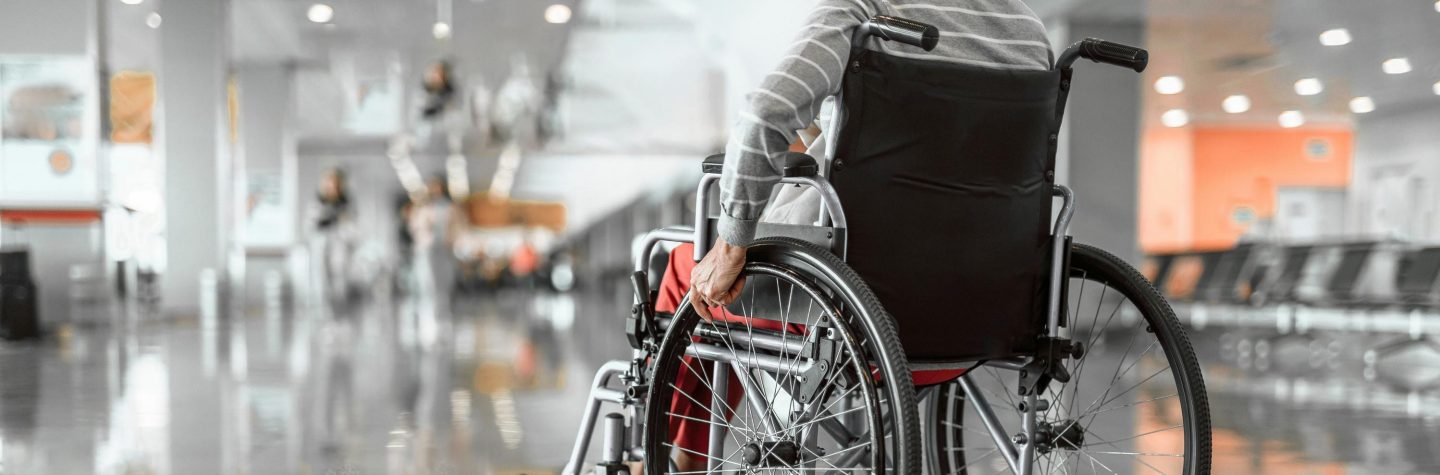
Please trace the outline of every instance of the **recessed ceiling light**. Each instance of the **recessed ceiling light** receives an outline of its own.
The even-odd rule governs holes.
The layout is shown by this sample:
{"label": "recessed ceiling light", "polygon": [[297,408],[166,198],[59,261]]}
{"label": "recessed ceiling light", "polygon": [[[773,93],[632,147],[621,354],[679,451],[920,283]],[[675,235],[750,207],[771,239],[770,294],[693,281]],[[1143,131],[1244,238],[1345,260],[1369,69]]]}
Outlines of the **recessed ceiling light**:
{"label": "recessed ceiling light", "polygon": [[1316,95],[1322,92],[1324,88],[1322,82],[1316,78],[1304,78],[1295,82],[1294,87],[1297,94],[1304,96],[1311,96]]}
{"label": "recessed ceiling light", "polygon": [[561,4],[555,4],[550,6],[545,10],[544,17],[548,23],[557,24],[563,24],[568,22],[572,15],[572,11],[569,6]]}
{"label": "recessed ceiling light", "polygon": [[444,22],[436,22],[432,27],[432,35],[437,39],[445,39],[451,37],[451,28],[449,24]]}
{"label": "recessed ceiling light", "polygon": [[307,11],[307,17],[311,22],[318,23],[327,23],[333,19],[334,9],[329,5],[322,3],[316,3],[311,5]]}
{"label": "recessed ceiling light", "polygon": [[1154,87],[1157,92],[1161,94],[1168,95],[1178,94],[1184,90],[1184,80],[1177,76],[1164,76],[1156,80]]}
{"label": "recessed ceiling light", "polygon": [[1161,123],[1167,127],[1175,128],[1182,127],[1188,124],[1189,118],[1187,111],[1180,109],[1171,109],[1163,113],[1161,117]]}
{"label": "recessed ceiling light", "polygon": [[1340,46],[1348,44],[1353,40],[1347,29],[1340,28],[1328,30],[1320,34],[1319,39],[1323,46]]}
{"label": "recessed ceiling light", "polygon": [[129,5],[137,5],[141,4],[145,0],[121,0],[122,3]]}
{"label": "recessed ceiling light", "polygon": [[1436,4],[1435,2],[1435,10],[1438,12],[1440,12],[1440,0],[1437,0]]}
{"label": "recessed ceiling light", "polygon": [[149,27],[153,29],[157,29],[161,26],[163,19],[158,13],[152,12],[146,17],[145,24]]}
{"label": "recessed ceiling light", "polygon": [[1305,122],[1305,118],[1302,112],[1295,110],[1291,110],[1281,113],[1278,117],[1279,125],[1284,128],[1294,128],[1302,126]]}
{"label": "recessed ceiling light", "polygon": [[1225,98],[1222,102],[1222,108],[1226,113],[1237,114],[1247,112],[1251,107],[1251,100],[1245,95],[1232,95]]}
{"label": "recessed ceiling light", "polygon": [[1373,112],[1376,107],[1372,98],[1367,96],[1360,96],[1352,99],[1349,103],[1349,107],[1352,112],[1358,114],[1363,114]]}
{"label": "recessed ceiling light", "polygon": [[1382,64],[1382,68],[1385,73],[1394,75],[1407,73],[1411,71],[1412,67],[1408,58],[1402,57],[1398,57],[1385,60]]}

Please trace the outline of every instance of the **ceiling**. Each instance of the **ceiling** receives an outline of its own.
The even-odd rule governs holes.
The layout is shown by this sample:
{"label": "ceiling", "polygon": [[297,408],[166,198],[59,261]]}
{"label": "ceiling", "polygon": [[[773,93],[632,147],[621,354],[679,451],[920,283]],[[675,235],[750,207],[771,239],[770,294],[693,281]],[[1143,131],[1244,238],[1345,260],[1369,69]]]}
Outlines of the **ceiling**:
{"label": "ceiling", "polygon": [[[1178,108],[1188,110],[1192,124],[1253,125],[1274,126],[1281,111],[1300,110],[1311,125],[1349,125],[1354,119],[1348,105],[1353,96],[1373,96],[1378,113],[1419,104],[1440,104],[1440,99],[1431,88],[1440,78],[1440,14],[1430,1],[1379,2],[1355,2],[1343,0],[1149,0],[1147,46],[1151,52],[1151,66],[1146,75],[1146,121],[1154,124],[1165,110]],[[1184,79],[1185,92],[1171,96],[1160,95],[1151,87],[1157,78],[1174,74]],[[1415,71],[1402,75],[1387,75],[1380,70],[1383,59],[1399,56],[1409,57]],[[1354,42],[1344,46],[1321,46],[1319,33],[1334,28],[1348,28]],[[1220,108],[1225,97],[1234,94],[1246,94],[1254,104],[1248,113],[1228,114]],[[1296,94],[1294,83],[1301,78],[1319,78],[1325,91],[1312,97]]]}

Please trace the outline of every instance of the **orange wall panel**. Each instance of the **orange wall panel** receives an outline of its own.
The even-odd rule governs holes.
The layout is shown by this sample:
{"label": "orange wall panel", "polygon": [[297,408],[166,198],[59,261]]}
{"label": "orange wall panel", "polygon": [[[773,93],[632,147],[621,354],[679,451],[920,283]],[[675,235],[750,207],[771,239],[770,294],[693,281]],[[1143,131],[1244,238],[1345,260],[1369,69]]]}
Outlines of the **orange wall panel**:
{"label": "orange wall panel", "polygon": [[1349,128],[1303,128],[1299,129],[1195,127],[1193,131],[1192,209],[1193,223],[1192,248],[1202,250],[1230,248],[1249,226],[1235,220],[1238,209],[1249,208],[1257,220],[1274,217],[1275,193],[1279,187],[1305,186],[1310,187],[1343,187],[1349,185],[1353,152],[1353,136]]}
{"label": "orange wall panel", "polygon": [[1143,251],[1149,253],[1173,252],[1189,249],[1193,238],[1192,222],[1193,204],[1193,132],[1186,128],[1151,128],[1144,131],[1142,141],[1139,176],[1139,242]]}

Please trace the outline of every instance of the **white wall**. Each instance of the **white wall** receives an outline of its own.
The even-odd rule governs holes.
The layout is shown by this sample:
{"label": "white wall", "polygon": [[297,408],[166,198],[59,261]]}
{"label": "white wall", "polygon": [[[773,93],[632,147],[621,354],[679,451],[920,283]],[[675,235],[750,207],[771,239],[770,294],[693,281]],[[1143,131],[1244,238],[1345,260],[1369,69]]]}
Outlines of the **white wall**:
{"label": "white wall", "polygon": [[1383,110],[1360,116],[1355,125],[1355,149],[1347,226],[1351,234],[1370,236],[1389,236],[1428,242],[1440,242],[1440,205],[1440,136],[1436,131],[1440,124],[1440,105],[1427,105],[1391,111]]}
{"label": "white wall", "polygon": [[91,14],[93,1],[87,0],[2,0],[0,4],[0,54],[55,55],[86,54],[90,36],[94,28]]}

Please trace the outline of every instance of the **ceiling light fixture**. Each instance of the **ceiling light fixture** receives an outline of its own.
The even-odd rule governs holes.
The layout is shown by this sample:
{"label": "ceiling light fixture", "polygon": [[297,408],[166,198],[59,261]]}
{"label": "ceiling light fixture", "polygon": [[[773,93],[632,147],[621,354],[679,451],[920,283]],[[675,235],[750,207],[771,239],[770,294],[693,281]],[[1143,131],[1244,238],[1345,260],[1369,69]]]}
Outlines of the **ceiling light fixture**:
{"label": "ceiling light fixture", "polygon": [[1437,81],[1432,87],[1433,91],[1436,95],[1440,95],[1440,81]]}
{"label": "ceiling light fixture", "polygon": [[158,29],[161,25],[163,20],[161,16],[157,12],[152,12],[146,17],[145,24],[152,29]]}
{"label": "ceiling light fixture", "polygon": [[572,11],[569,6],[561,4],[555,4],[548,7],[544,13],[544,17],[547,22],[553,24],[565,24],[571,19]]}
{"label": "ceiling light fixture", "polygon": [[328,23],[333,19],[334,11],[333,7],[323,3],[316,3],[311,5],[307,11],[307,18],[314,23]]}
{"label": "ceiling light fixture", "polygon": [[121,0],[122,3],[129,5],[137,5],[141,4],[145,0]]}
{"label": "ceiling light fixture", "polygon": [[1163,76],[1156,80],[1154,87],[1157,92],[1164,95],[1173,95],[1184,91],[1184,80],[1177,76]]}
{"label": "ceiling light fixture", "polygon": [[1376,107],[1375,103],[1371,97],[1367,96],[1360,96],[1352,99],[1349,103],[1349,107],[1352,112],[1356,114],[1366,114],[1374,111]]}
{"label": "ceiling light fixture", "polygon": [[1438,12],[1440,12],[1440,0],[1437,0],[1435,4],[1435,10]]}
{"label": "ceiling light fixture", "polygon": [[1180,109],[1171,109],[1163,113],[1161,117],[1161,123],[1167,127],[1174,128],[1182,127],[1188,124],[1189,118],[1187,111]]}
{"label": "ceiling light fixture", "polygon": [[437,40],[445,40],[451,37],[452,32],[453,10],[453,2],[450,0],[436,0],[436,20],[432,27],[432,35]]}
{"label": "ceiling light fixture", "polygon": [[1346,28],[1337,28],[1325,31],[1319,35],[1319,39],[1322,45],[1329,46],[1342,46],[1351,43],[1352,37]]}
{"label": "ceiling light fixture", "polygon": [[1323,84],[1318,78],[1304,78],[1295,82],[1294,89],[1297,94],[1304,96],[1311,96],[1319,94],[1324,90]]}
{"label": "ceiling light fixture", "polygon": [[1305,124],[1305,118],[1302,112],[1295,110],[1289,110],[1282,113],[1278,116],[1279,125],[1284,128],[1297,128]]}
{"label": "ceiling light fixture", "polygon": [[1251,100],[1245,95],[1232,95],[1225,98],[1222,102],[1222,108],[1226,113],[1237,114],[1247,112],[1251,107]]}
{"label": "ceiling light fixture", "polygon": [[1387,74],[1395,75],[1408,73],[1413,69],[1408,58],[1402,57],[1398,57],[1385,60],[1382,64],[1382,70]]}

